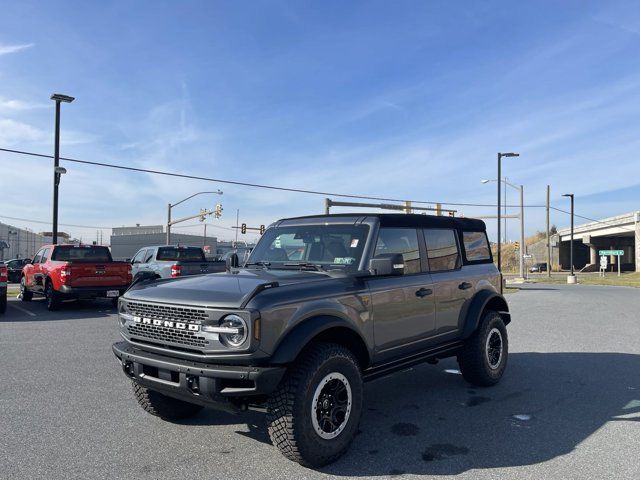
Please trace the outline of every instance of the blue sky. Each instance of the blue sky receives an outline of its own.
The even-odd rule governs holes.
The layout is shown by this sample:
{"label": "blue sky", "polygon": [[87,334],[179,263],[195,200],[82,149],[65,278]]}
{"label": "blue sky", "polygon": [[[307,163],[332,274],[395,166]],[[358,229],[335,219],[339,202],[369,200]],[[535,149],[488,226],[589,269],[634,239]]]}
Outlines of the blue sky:
{"label": "blue sky", "polygon": [[[78,97],[72,105],[63,105],[62,155],[72,157],[221,178],[293,187],[443,202],[495,203],[495,187],[480,184],[481,178],[495,178],[496,151],[519,151],[521,158],[505,160],[504,173],[512,182],[525,185],[526,204],[544,204],[546,184],[551,184],[553,205],[568,208],[562,193],[575,192],[577,213],[596,218],[640,209],[640,135],[640,5],[636,2],[459,2],[437,1],[361,2],[326,1],[180,2],[3,2],[0,38],[0,147],[52,153],[53,91]],[[67,164],[69,172],[62,180],[60,222],[105,227],[136,224],[161,224],[165,219],[166,205],[199,190],[223,189],[224,197],[200,197],[180,206],[175,215],[187,215],[221,200],[226,211],[222,219],[210,221],[219,237],[231,239],[236,207],[248,224],[268,223],[280,217],[321,212],[324,198],[136,174]],[[0,153],[0,215],[42,220],[50,219],[51,175],[49,162]],[[526,213],[528,232],[544,228],[544,210],[531,208]],[[459,208],[466,216],[493,215],[493,208]],[[95,236],[95,228],[63,227],[76,235]],[[568,225],[568,216],[554,213],[552,220],[560,226]],[[47,226],[14,220],[10,223],[42,230]],[[517,236],[516,220],[511,222],[509,237]],[[199,233],[201,225],[179,230]],[[496,223],[487,221],[492,233]]]}

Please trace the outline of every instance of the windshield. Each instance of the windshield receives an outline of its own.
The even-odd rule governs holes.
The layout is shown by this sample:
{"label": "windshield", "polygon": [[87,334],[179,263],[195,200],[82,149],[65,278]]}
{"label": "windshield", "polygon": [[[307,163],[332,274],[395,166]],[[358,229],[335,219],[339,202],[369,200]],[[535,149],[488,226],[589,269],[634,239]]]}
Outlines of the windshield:
{"label": "windshield", "polygon": [[270,268],[298,268],[304,264],[327,268],[339,268],[356,270],[359,266],[369,229],[368,225],[306,225],[304,226],[289,226],[268,229],[258,243],[248,260],[247,265],[256,264],[266,265]]}
{"label": "windshield", "polygon": [[205,261],[204,255],[201,249],[196,247],[162,247],[158,249],[157,258],[158,261]]}
{"label": "windshield", "polygon": [[99,246],[91,246],[81,245],[79,246],[59,246],[55,247],[51,260],[58,261],[83,262],[112,262],[111,255],[107,247]]}

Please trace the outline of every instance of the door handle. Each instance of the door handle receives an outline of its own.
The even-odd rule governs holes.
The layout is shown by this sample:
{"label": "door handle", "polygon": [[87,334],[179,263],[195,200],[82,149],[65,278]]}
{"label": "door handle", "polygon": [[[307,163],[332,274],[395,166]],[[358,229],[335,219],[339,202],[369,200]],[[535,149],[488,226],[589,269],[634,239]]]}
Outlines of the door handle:
{"label": "door handle", "polygon": [[421,288],[415,292],[415,294],[417,297],[421,297],[421,298],[432,294],[433,293],[432,289],[425,288]]}
{"label": "door handle", "polygon": [[468,282],[464,282],[460,284],[459,283],[458,288],[461,290],[465,290],[471,288],[472,288],[472,284]]}

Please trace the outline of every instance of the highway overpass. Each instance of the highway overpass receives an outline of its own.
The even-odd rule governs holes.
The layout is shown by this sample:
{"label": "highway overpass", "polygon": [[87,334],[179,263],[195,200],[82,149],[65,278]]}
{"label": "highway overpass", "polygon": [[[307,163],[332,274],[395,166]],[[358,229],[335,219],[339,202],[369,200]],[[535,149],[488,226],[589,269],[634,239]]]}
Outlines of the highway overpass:
{"label": "highway overpass", "polygon": [[[640,210],[580,225],[574,226],[574,267],[579,270],[590,264],[594,265],[599,264],[598,250],[621,250],[625,252],[620,260],[622,269],[628,271],[640,271],[640,225]],[[559,263],[563,269],[570,269],[570,228],[559,230],[555,239],[559,254]],[[617,270],[617,257],[609,257],[609,264]]]}

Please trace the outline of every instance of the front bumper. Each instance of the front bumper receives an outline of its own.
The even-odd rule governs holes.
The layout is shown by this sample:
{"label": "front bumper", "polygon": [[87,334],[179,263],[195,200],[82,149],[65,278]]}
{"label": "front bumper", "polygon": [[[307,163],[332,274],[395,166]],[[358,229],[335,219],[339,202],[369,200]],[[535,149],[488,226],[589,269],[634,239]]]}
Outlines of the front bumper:
{"label": "front bumper", "polygon": [[233,398],[267,395],[274,391],[285,373],[286,367],[266,367],[213,365],[174,358],[143,351],[124,341],[113,344],[112,350],[121,363],[124,373],[137,383],[171,397],[202,405],[223,408],[230,405]]}
{"label": "front bumper", "polygon": [[[71,287],[66,285],[62,285],[59,290],[60,293],[66,297],[71,298],[77,298],[81,299],[88,298],[106,298],[108,290],[109,291],[117,290],[119,292],[118,297],[124,294],[128,287],[123,285],[107,287]],[[115,296],[110,298],[116,298]]]}

